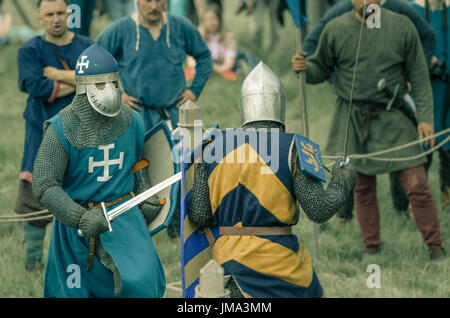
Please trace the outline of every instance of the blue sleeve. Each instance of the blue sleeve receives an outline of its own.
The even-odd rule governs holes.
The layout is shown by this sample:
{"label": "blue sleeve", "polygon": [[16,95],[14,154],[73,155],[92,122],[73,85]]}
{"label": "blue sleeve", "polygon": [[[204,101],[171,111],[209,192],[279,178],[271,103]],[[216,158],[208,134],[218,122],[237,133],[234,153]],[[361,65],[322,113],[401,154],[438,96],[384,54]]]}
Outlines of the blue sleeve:
{"label": "blue sleeve", "polygon": [[416,28],[419,34],[422,44],[423,50],[425,54],[427,61],[430,62],[435,50],[437,38],[435,33],[433,29],[419,14],[413,7],[411,7],[412,2],[409,4],[405,2],[396,0],[391,0],[386,3],[385,7],[390,10],[406,16],[412,21]]}
{"label": "blue sleeve", "polygon": [[42,65],[40,56],[36,47],[30,46],[26,46],[19,49],[18,54],[18,82],[20,91],[28,93],[33,98],[41,102],[48,102],[52,95],[54,88],[54,82],[43,75],[43,69],[44,65]]}
{"label": "blue sleeve", "polygon": [[304,41],[303,46],[303,51],[307,53],[310,56],[314,54],[317,48],[319,41],[321,35],[326,25],[332,20],[352,10],[354,6],[350,0],[346,0],[340,2],[336,4],[328,10],[324,16],[318,22],[316,26],[307,36]]}
{"label": "blue sleeve", "polygon": [[201,93],[208,79],[212,72],[213,68],[211,54],[207,45],[205,41],[197,29],[189,22],[184,23],[184,30],[186,42],[186,53],[192,56],[196,61],[196,74],[193,83],[189,89],[198,97]]}
{"label": "blue sleeve", "polygon": [[97,41],[96,39],[97,44],[105,49],[109,52],[117,59],[117,56],[121,54],[120,35],[120,31],[119,33],[120,28],[117,27],[117,20],[116,22],[112,24],[108,27],[98,36]]}

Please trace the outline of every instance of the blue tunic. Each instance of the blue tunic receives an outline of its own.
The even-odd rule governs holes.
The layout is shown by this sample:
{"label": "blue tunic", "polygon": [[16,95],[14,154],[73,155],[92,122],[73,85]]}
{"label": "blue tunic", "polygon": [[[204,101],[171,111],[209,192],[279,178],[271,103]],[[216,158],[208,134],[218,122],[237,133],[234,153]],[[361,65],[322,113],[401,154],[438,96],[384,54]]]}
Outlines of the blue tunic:
{"label": "blue tunic", "polygon": [[[109,145],[79,150],[75,149],[64,136],[59,115],[53,117],[50,121],[62,145],[70,158],[63,181],[63,188],[72,199],[82,204],[89,202],[107,202],[131,192],[134,186],[134,178],[132,167],[143,149],[144,137],[143,123],[139,115],[133,111],[135,120],[115,142]],[[165,289],[165,278],[164,271],[141,212],[137,206],[112,221],[113,232],[106,232],[100,235],[101,244],[113,259],[120,273],[122,284],[120,297],[163,297]],[[76,228],[67,227],[55,219],[50,242],[45,278],[44,297],[114,297],[114,286],[112,274],[95,256],[92,269],[87,271],[89,244],[89,238],[79,236]],[[80,284],[76,284],[74,265],[78,270]],[[104,164],[109,160],[109,166]]]}
{"label": "blue tunic", "polygon": [[[433,93],[434,111],[434,128],[436,133],[450,127],[450,112],[448,111],[445,120],[444,119],[445,108],[450,107],[445,104],[445,98],[448,85],[447,83],[439,79],[432,78],[431,81]],[[436,33],[437,41],[436,49],[433,54],[436,58],[446,62],[446,76],[450,75],[450,61],[446,58],[447,54],[450,54],[450,28],[447,28],[447,49],[445,46],[445,33],[443,30],[443,10],[430,11],[429,14],[430,19],[429,23]],[[425,9],[417,4],[412,2],[411,6],[425,19]],[[438,143],[447,137],[447,135],[436,138]],[[446,150],[450,150],[450,144],[448,143],[442,147]],[[447,8],[447,16],[450,16],[450,8]]]}
{"label": "blue tunic", "polygon": [[[139,25],[140,34],[139,51],[136,51],[136,43],[137,35],[135,21],[129,16],[117,20],[102,33],[97,40],[98,44],[108,50],[116,59],[118,63],[120,76],[124,90],[127,94],[136,98],[144,105],[166,109],[174,118],[173,123],[175,128],[178,121],[177,116],[176,99],[186,90],[186,82],[183,67],[183,63],[187,54],[193,56],[197,62],[195,79],[189,88],[198,98],[212,71],[212,62],[209,50],[204,40],[193,24],[189,22],[186,18],[169,15],[170,35],[170,49],[167,43],[167,23],[162,27],[160,37],[155,41],[147,28]],[[155,111],[142,107],[145,126],[147,131],[157,124],[160,118]]]}
{"label": "blue tunic", "polygon": [[76,63],[80,54],[94,42],[90,39],[76,34],[70,44],[58,46],[43,40],[41,36],[35,37],[22,45],[18,52],[18,72],[19,78],[18,82],[20,90],[29,94],[26,107],[23,116],[26,122],[25,142],[21,170],[23,173],[25,171],[32,172],[36,155],[43,137],[43,123],[55,115],[62,109],[71,103],[74,93],[61,98],[53,99],[52,96],[54,89],[55,83],[47,78],[43,76],[43,68],[47,66],[52,66],[60,69],[64,68],[55,53],[63,59],[71,69],[75,69]]}

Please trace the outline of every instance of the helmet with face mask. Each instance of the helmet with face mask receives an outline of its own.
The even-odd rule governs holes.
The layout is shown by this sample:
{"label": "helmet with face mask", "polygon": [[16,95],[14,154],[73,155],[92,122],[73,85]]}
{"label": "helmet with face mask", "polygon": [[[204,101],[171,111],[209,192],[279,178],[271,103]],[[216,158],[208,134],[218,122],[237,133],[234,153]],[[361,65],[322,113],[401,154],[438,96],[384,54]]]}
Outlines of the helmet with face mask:
{"label": "helmet with face mask", "polygon": [[86,94],[90,105],[99,113],[108,117],[114,117],[120,112],[121,102],[121,92],[119,86],[119,76],[117,63],[113,56],[106,50],[94,43],[82,53],[78,58],[75,70],[76,86],[76,95]]}

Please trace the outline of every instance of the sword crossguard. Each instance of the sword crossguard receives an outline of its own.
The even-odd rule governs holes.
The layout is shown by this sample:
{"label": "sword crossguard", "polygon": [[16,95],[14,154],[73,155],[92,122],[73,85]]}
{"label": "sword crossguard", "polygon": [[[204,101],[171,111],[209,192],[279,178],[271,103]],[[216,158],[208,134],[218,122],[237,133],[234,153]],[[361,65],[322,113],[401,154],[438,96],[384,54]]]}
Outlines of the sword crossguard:
{"label": "sword crossguard", "polygon": [[109,232],[112,232],[113,231],[111,225],[110,220],[109,220],[106,208],[104,202],[101,202],[101,206],[102,206],[103,213],[108,224]]}

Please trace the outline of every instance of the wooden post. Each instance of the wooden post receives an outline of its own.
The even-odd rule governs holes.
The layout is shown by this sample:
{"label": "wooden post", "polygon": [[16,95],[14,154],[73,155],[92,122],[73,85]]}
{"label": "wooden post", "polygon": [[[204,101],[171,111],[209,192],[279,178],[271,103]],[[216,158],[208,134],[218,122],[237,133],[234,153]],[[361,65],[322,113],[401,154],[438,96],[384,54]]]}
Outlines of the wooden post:
{"label": "wooden post", "polygon": [[[299,82],[300,109],[301,113],[302,127],[301,132],[303,136],[309,139],[309,131],[307,115],[307,110],[306,87],[306,72],[304,71],[298,74]],[[296,50],[298,55],[303,54],[303,41],[305,33],[306,28],[306,24],[302,21],[301,26],[296,28]],[[318,227],[316,223],[312,223],[313,233],[313,255],[317,260],[319,259],[318,240]]]}
{"label": "wooden post", "polygon": [[201,142],[202,136],[202,126],[200,112],[200,107],[192,101],[188,101],[179,108],[179,121],[178,126],[180,130],[180,136],[184,136],[184,149],[188,148],[192,150],[197,144]]}
{"label": "wooden post", "polygon": [[199,284],[195,289],[195,298],[230,298],[230,290],[225,289],[224,278],[224,269],[212,258],[200,271]]}

